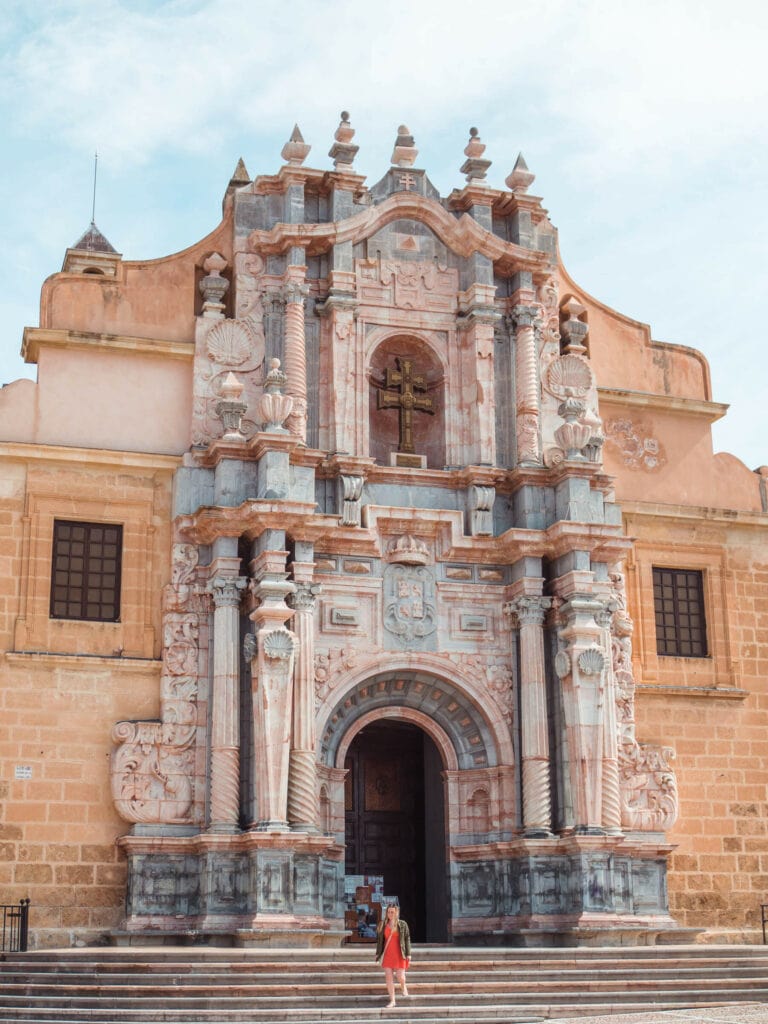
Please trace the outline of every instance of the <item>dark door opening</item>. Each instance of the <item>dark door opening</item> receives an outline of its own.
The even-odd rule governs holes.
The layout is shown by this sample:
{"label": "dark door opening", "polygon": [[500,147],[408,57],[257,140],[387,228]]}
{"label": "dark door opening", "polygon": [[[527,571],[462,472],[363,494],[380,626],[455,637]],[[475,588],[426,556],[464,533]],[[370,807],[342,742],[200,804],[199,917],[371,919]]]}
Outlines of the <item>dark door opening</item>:
{"label": "dark door opening", "polygon": [[346,838],[346,874],[383,875],[385,895],[399,898],[402,916],[408,921],[414,941],[446,942],[448,915],[442,763],[438,750],[429,736],[416,726],[403,722],[386,721],[367,726],[353,739],[345,761],[347,771],[345,797]]}

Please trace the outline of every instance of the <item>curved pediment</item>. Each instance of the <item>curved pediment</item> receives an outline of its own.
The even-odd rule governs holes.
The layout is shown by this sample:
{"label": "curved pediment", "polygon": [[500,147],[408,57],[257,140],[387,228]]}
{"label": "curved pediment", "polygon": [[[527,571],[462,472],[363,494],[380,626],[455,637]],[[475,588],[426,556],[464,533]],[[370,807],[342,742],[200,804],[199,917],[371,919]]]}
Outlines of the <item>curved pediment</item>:
{"label": "curved pediment", "polygon": [[405,191],[395,193],[376,206],[365,210],[343,221],[318,224],[295,224],[279,223],[269,230],[254,230],[248,237],[249,249],[265,254],[280,254],[292,247],[303,247],[309,256],[325,252],[333,245],[346,242],[356,243],[365,240],[395,220],[406,218],[424,223],[453,253],[465,258],[477,251],[505,269],[523,269],[532,272],[545,270],[551,263],[551,256],[544,251],[528,249],[503,240],[482,227],[467,213],[456,219],[434,200]]}

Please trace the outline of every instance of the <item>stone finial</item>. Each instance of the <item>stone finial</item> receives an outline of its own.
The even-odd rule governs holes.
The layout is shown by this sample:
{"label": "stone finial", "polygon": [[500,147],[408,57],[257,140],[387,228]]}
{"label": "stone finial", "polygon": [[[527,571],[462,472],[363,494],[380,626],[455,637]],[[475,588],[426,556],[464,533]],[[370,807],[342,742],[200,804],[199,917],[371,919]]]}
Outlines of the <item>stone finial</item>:
{"label": "stone finial", "polygon": [[507,187],[513,192],[524,194],[535,179],[535,175],[530,172],[524,159],[522,153],[520,153],[512,171],[505,180]]}
{"label": "stone finial", "polygon": [[342,110],[340,123],[334,135],[335,141],[328,154],[334,161],[334,169],[351,171],[355,155],[356,155],[360,147],[351,143],[356,131],[350,125],[348,112]]}
{"label": "stone finial", "polygon": [[410,133],[408,127],[404,125],[400,125],[398,129],[398,133],[392,155],[391,161],[394,166],[403,167],[412,167],[419,152],[415,147],[413,137]]}
{"label": "stone finial", "polygon": [[265,379],[264,390],[259,402],[259,411],[260,421],[267,432],[282,433],[288,433],[283,425],[292,410],[293,404],[292,397],[284,395],[283,391],[287,383],[287,376],[280,368],[280,360],[274,357],[270,362],[270,369]]}
{"label": "stone finial", "polygon": [[460,169],[460,173],[466,174],[466,182],[481,181],[486,177],[487,170],[492,165],[490,160],[482,159],[486,146],[480,139],[478,130],[475,126],[469,129],[470,138],[464,152],[467,159]]}
{"label": "stone finial", "polygon": [[206,258],[202,265],[207,274],[199,281],[199,289],[203,298],[203,316],[207,318],[222,318],[224,309],[223,298],[229,286],[229,281],[220,274],[227,266],[227,260],[218,253],[214,252]]}
{"label": "stone finial", "polygon": [[216,406],[216,414],[221,419],[224,429],[223,440],[236,442],[244,440],[244,436],[241,431],[241,422],[247,406],[241,399],[244,386],[233,373],[229,372],[221,387],[220,393],[221,397]]}
{"label": "stone finial", "polygon": [[250,184],[251,179],[243,160],[241,156],[238,161],[238,162],[230,180],[230,186],[235,188],[244,186]]}
{"label": "stone finial", "polygon": [[288,141],[284,146],[281,152],[281,156],[291,166],[301,166],[310,151],[311,146],[305,143],[302,135],[297,124],[296,124]]}

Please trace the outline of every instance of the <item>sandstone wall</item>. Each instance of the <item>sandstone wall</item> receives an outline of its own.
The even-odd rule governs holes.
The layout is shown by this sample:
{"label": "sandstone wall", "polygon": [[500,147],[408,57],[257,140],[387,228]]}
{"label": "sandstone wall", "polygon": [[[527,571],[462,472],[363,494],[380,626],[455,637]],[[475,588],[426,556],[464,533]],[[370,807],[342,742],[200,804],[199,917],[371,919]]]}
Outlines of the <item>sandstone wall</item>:
{"label": "sandstone wall", "polygon": [[[132,716],[157,717],[159,701],[159,593],[168,573],[171,460],[119,457],[110,465],[96,465],[97,453],[38,451],[31,462],[6,446],[0,508],[0,786],[0,903],[31,897],[31,945],[53,946],[94,939],[120,921],[125,894],[125,868],[114,840],[127,829],[114,810],[109,787],[110,730],[115,721]],[[123,576],[124,586],[120,623],[88,623],[48,619],[52,520],[90,507],[94,520],[124,522]]]}

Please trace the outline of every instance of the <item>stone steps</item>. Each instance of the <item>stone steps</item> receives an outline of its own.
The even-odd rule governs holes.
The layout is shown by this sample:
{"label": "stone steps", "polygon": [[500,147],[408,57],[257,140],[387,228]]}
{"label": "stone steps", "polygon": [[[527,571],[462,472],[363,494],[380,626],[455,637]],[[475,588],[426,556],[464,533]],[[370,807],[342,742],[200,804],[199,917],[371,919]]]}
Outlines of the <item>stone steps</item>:
{"label": "stone steps", "polygon": [[396,1009],[387,1009],[382,971],[373,964],[371,947],[333,950],[244,950],[195,947],[137,947],[33,952],[7,955],[0,965],[0,1021],[33,1024],[118,1024],[136,1022],[179,1024],[296,1022],[300,1024],[351,1024],[370,1017],[394,1022],[457,1022],[461,1024],[515,1024],[569,1017],[768,1002],[768,947],[670,947],[562,949],[470,949],[417,946],[409,976],[409,997],[400,997]]}

